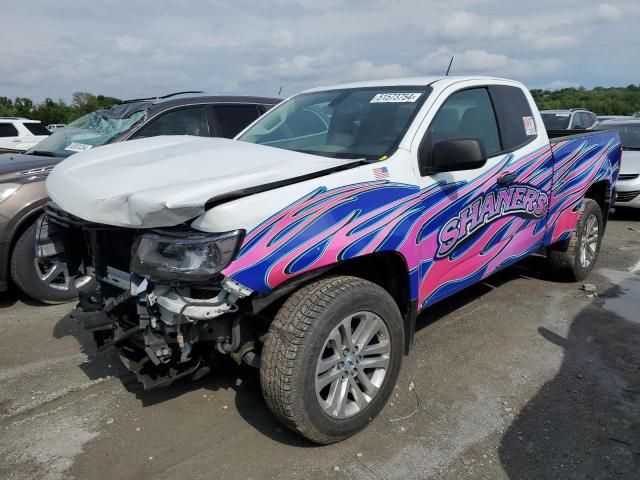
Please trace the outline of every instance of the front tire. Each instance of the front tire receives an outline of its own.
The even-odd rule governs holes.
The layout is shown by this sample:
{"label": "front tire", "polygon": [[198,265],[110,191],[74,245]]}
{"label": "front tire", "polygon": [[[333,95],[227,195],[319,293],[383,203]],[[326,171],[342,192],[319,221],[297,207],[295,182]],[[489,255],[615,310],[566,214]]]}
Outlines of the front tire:
{"label": "front tire", "polygon": [[365,427],[381,411],[395,386],[402,362],[404,337],[402,317],[394,300],[386,291],[374,283],[356,277],[340,276],[319,280],[300,289],[288,298],[278,312],[267,334],[261,356],[260,378],[263,394],[269,407],[282,423],[313,442],[327,444],[347,438]]}
{"label": "front tire", "polygon": [[68,302],[77,298],[77,292],[69,278],[64,262],[58,260],[44,261],[35,258],[35,227],[33,223],[21,233],[16,242],[12,252],[10,268],[13,281],[23,292],[33,299],[45,303],[54,304]]}
{"label": "front tire", "polygon": [[583,203],[582,209],[576,225],[573,231],[566,250],[557,250],[550,246],[547,256],[551,274],[563,280],[572,281],[580,281],[586,278],[594,267],[600,250],[604,229],[604,225],[602,211],[599,205],[595,200],[586,198]]}

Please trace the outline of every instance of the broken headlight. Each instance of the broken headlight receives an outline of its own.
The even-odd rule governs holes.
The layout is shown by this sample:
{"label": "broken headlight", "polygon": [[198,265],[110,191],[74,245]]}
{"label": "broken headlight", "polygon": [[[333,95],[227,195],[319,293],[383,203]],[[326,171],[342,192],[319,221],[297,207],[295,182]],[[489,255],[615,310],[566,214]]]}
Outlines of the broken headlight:
{"label": "broken headlight", "polygon": [[244,232],[240,230],[218,234],[210,234],[198,232],[154,232],[143,234],[136,239],[133,247],[131,265],[131,271],[157,282],[170,283],[185,281],[200,282],[208,281],[230,263],[235,256],[240,245]]}

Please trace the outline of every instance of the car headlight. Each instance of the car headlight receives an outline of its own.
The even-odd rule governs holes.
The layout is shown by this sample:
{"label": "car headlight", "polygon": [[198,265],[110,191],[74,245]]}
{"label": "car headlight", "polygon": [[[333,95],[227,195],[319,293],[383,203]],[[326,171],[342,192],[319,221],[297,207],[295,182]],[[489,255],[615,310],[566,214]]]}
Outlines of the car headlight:
{"label": "car headlight", "polygon": [[0,184],[0,202],[4,201],[5,200],[15,193],[22,185],[21,184],[11,183],[6,183],[4,184]]}
{"label": "car headlight", "polygon": [[151,232],[139,236],[134,243],[131,264],[131,271],[157,282],[170,283],[187,281],[196,282],[203,282],[211,279],[232,261],[237,252],[244,234],[243,229],[230,232],[214,234],[196,232]]}

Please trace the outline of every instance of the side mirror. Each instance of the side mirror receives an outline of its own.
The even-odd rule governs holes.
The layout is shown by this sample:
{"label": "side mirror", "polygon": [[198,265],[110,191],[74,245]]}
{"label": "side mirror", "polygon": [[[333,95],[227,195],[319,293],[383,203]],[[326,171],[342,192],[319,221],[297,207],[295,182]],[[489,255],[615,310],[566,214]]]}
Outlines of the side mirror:
{"label": "side mirror", "polygon": [[459,139],[457,140],[449,140],[437,142],[433,147],[430,160],[430,165],[425,165],[425,169],[431,173],[451,171],[470,170],[483,167],[486,163],[487,158],[482,145],[478,140],[472,139]]}

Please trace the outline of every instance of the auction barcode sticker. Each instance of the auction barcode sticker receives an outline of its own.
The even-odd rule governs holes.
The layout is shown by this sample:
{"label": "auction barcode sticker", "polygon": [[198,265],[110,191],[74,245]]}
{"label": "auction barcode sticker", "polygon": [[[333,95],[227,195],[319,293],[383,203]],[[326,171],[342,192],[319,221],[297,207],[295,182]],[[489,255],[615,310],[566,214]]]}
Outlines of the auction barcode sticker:
{"label": "auction barcode sticker", "polygon": [[69,151],[80,152],[88,150],[92,148],[92,145],[80,143],[75,143],[75,142],[70,144],[64,149]]}
{"label": "auction barcode sticker", "polygon": [[524,116],[526,117],[522,117],[525,130],[525,134],[528,136],[532,136],[537,134],[536,129],[535,123],[533,117],[529,116]]}
{"label": "auction barcode sticker", "polygon": [[369,103],[412,103],[419,99],[422,94],[423,93],[408,92],[404,93],[384,93],[376,94]]}

